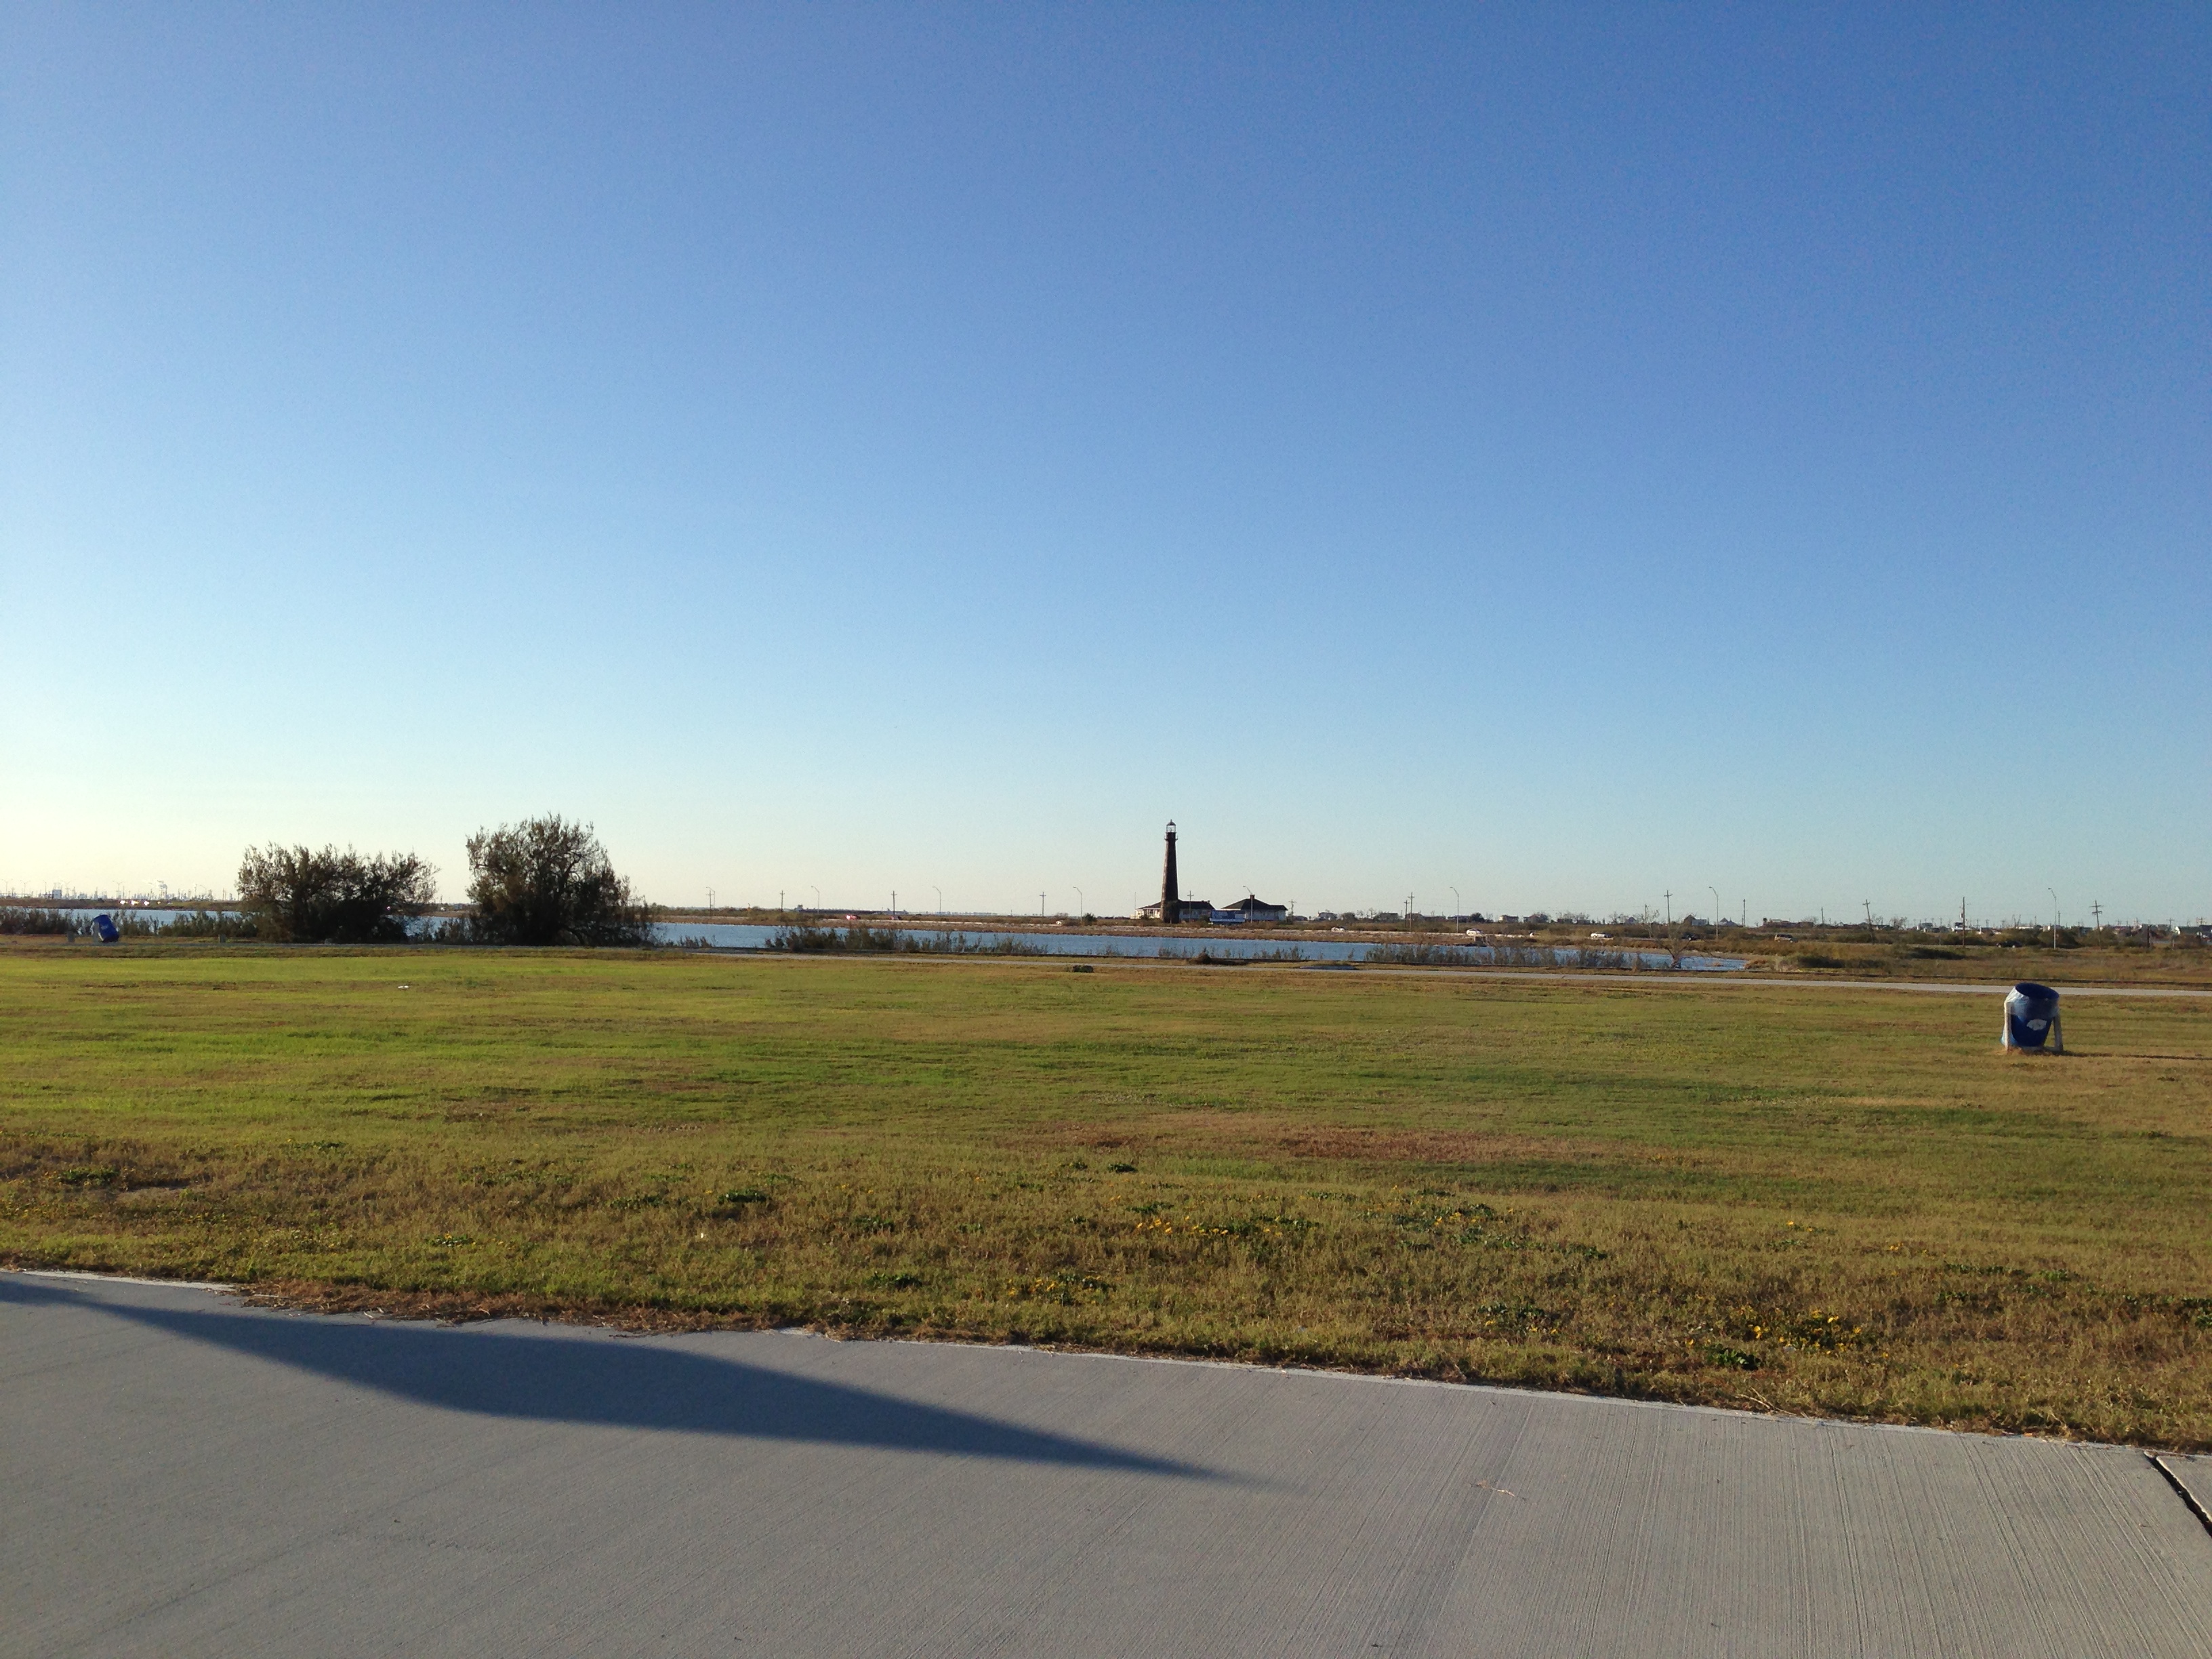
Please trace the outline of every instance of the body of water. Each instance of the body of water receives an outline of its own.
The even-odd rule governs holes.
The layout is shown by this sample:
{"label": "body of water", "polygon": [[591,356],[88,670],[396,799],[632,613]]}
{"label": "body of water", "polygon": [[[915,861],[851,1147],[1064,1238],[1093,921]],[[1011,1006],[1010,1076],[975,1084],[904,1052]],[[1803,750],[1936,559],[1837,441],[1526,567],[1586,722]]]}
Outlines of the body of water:
{"label": "body of water", "polygon": [[[1056,930],[1021,932],[925,927],[903,930],[927,937],[945,937],[964,946],[988,951],[1006,942],[1048,956],[1193,959],[1202,952],[1216,959],[1265,960],[1295,951],[1301,960],[1319,963],[1364,963],[1377,947],[1373,942],[1278,939],[1240,935],[1230,930],[1205,937],[1133,935]],[[665,943],[698,942],[714,949],[762,950],[782,928],[757,925],[688,923],[663,923],[657,928]],[[1447,944],[1454,959],[1474,967],[1496,963],[1498,952],[1490,945]],[[1733,971],[1746,966],[1741,958],[1685,955],[1680,964],[1685,970]],[[1558,947],[1549,952],[1559,966],[1572,966],[1583,954],[1574,947]],[[1664,951],[1635,952],[1644,968],[1664,969],[1671,960]]]}
{"label": "body of water", "polygon": [[15,908],[47,911],[89,921],[94,915],[106,915],[120,921],[127,917],[153,926],[167,926],[183,916],[204,912],[236,915],[237,911],[222,905],[167,907],[145,906],[93,906],[30,901],[12,906]]}
{"label": "body of water", "polygon": [[[1190,960],[1204,953],[1215,960],[1275,960],[1295,950],[1299,960],[1315,963],[1361,963],[1380,947],[1370,942],[1306,939],[1289,940],[1241,935],[1231,930],[1202,937],[1133,935],[1056,930],[1028,932],[923,927],[902,930],[922,937],[947,939],[968,949],[987,951],[1009,942],[1021,951],[1051,956]],[[666,922],[656,924],[656,936],[663,945],[700,944],[716,950],[764,950],[782,927],[755,924]],[[98,913],[133,919],[163,927],[198,907],[122,908],[60,905],[49,907],[88,921]],[[1440,965],[1494,965],[1499,953],[1493,946],[1444,943],[1440,948],[1451,953]],[[1746,966],[1740,957],[1685,955],[1680,967],[1690,971],[1735,971]],[[1551,949],[1553,962],[1561,969],[1579,966],[1584,954],[1574,946]],[[1642,967],[1658,970],[1670,965],[1667,952],[1645,951],[1635,953]],[[412,931],[425,932],[452,919],[442,915],[418,919]],[[1526,965],[1527,951],[1515,951],[1516,965]]]}

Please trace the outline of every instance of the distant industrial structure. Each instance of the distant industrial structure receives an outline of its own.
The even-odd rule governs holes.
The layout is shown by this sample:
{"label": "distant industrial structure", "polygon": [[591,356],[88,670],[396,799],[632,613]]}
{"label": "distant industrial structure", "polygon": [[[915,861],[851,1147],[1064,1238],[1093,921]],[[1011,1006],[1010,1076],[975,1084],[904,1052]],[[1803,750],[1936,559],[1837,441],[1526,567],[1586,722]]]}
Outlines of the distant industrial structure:
{"label": "distant industrial structure", "polygon": [[1140,907],[1139,918],[1172,926],[1187,921],[1204,921],[1219,926],[1253,922],[1280,922],[1290,918],[1290,906],[1268,903],[1250,895],[1233,906],[1218,909],[1210,901],[1188,899],[1181,896],[1177,859],[1177,829],[1173,820],[1166,825],[1162,891],[1159,901]]}

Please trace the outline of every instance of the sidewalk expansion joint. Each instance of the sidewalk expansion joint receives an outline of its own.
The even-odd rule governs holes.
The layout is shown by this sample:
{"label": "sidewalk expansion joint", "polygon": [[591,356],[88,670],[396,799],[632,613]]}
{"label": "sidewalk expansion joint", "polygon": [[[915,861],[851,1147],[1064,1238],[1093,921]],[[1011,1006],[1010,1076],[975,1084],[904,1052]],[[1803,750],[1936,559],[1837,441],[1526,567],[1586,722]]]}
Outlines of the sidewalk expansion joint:
{"label": "sidewalk expansion joint", "polygon": [[2198,1521],[2209,1534],[2212,1534],[2212,1516],[2190,1489],[2158,1454],[2146,1453],[2146,1456]]}

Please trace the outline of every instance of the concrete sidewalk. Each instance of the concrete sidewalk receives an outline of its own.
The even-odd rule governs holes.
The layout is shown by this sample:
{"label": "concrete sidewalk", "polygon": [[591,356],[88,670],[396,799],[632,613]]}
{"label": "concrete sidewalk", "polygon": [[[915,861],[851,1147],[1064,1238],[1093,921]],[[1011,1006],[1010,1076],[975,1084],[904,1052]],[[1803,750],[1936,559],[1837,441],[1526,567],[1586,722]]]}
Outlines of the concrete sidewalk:
{"label": "concrete sidewalk", "polygon": [[[2201,1656],[2212,1652],[2212,1536],[2154,1464],[2137,1451],[1831,1424],[1506,1391],[1033,1352],[735,1334],[645,1339],[504,1322],[457,1328],[255,1311],[208,1289],[0,1273],[0,1655],[1380,1655]],[[2174,1459],[2178,1477],[2212,1492],[2203,1462]]]}

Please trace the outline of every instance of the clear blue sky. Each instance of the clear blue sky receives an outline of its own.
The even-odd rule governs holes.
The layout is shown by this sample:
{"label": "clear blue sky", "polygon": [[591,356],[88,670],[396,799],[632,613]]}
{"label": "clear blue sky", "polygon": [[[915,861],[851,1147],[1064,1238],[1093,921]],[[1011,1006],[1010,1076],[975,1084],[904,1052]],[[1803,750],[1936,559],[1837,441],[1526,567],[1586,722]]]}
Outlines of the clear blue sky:
{"label": "clear blue sky", "polygon": [[588,819],[652,897],[860,903],[1121,911],[1157,889],[1159,828],[1176,818],[1191,890],[1335,907],[1561,908],[1736,912],[2013,916],[2212,914],[2212,8],[2144,6],[951,8],[19,5],[0,27],[0,885],[226,885],[249,841],[417,849],[460,890],[469,831],[546,809]]}

